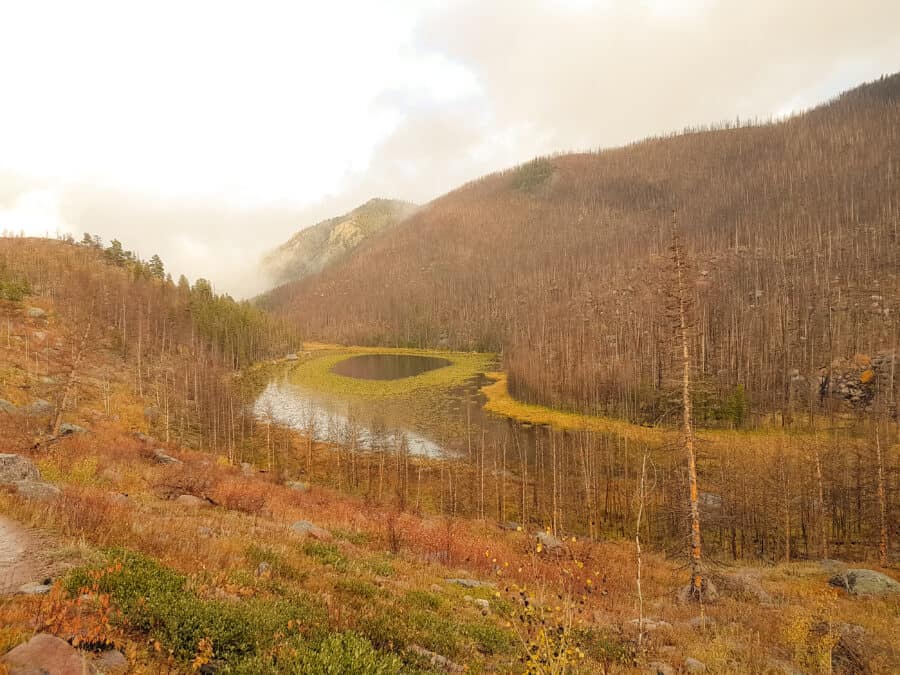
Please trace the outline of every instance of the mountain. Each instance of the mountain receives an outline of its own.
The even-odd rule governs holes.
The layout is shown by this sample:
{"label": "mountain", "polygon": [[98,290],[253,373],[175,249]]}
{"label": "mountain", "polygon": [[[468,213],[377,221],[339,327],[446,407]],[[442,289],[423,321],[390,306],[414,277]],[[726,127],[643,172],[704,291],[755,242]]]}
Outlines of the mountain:
{"label": "mountain", "polygon": [[368,238],[386,228],[397,223],[412,213],[417,206],[405,201],[375,198],[343,215],[326,220],[298,232],[287,241],[265,256],[262,263],[263,269],[275,285],[301,279],[341,260]]}
{"label": "mountain", "polygon": [[895,359],[900,308],[900,74],[860,86],[806,113],[771,123],[696,129],[597,152],[546,157],[476,180],[428,204],[389,231],[315,275],[277,288],[267,299],[267,306],[293,321],[306,337],[342,343],[449,347],[501,351],[511,392],[521,399],[576,410],[608,413],[651,422],[678,413],[672,402],[678,375],[671,316],[671,225],[674,210],[688,262],[693,352],[701,423],[730,423],[743,419],[726,400],[762,415],[848,403],[867,406],[873,394],[844,386],[858,374],[869,370],[896,389],[899,378],[889,378]]}

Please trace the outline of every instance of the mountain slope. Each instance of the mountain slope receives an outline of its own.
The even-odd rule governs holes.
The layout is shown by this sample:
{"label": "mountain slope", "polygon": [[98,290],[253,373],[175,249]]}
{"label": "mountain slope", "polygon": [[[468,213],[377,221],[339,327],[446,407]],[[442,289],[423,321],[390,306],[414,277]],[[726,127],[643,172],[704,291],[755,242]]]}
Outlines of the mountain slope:
{"label": "mountain slope", "polygon": [[[739,423],[748,407],[762,414],[836,405],[842,392],[820,397],[860,364],[872,363],[879,383],[889,376],[898,334],[900,251],[900,74],[860,87],[812,111],[778,123],[694,131],[599,152],[545,158],[475,181],[430,203],[394,229],[318,275],[275,289],[266,303],[296,322],[305,336],[339,342],[502,350],[512,393],[526,400],[653,421],[673,413],[669,397],[677,382],[668,308],[670,224],[675,209],[692,271],[694,353],[701,421]],[[871,390],[851,402],[871,403]],[[739,412],[721,401],[740,401]]]}
{"label": "mountain slope", "polygon": [[262,263],[263,269],[275,286],[297,280],[318,272],[328,265],[338,262],[365,240],[385,228],[398,222],[413,212],[416,205],[403,201],[375,198],[346,214],[323,221],[311,227],[299,231],[286,242],[265,256]]}

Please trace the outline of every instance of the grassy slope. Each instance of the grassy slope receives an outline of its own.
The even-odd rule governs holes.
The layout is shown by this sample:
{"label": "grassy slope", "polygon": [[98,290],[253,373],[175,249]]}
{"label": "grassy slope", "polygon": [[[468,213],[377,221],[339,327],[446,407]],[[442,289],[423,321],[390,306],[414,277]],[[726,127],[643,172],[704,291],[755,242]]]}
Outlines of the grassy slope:
{"label": "grassy slope", "polygon": [[[203,659],[203,644],[190,642],[187,626],[216,635],[222,649],[249,635],[264,658],[277,633],[288,631],[294,643],[325,651],[328,637],[353,631],[365,637],[383,655],[398,655],[410,669],[429,667],[411,648],[417,645],[466,664],[471,671],[520,669],[523,644],[539,637],[539,627],[521,604],[522,587],[552,626],[560,613],[583,657],[572,653],[575,670],[627,672],[637,663],[663,659],[678,666],[687,655],[701,660],[716,672],[761,672],[770,658],[812,671],[827,644],[819,622],[859,624],[865,628],[866,656],[874,672],[890,672],[889,640],[900,610],[896,600],[853,600],[828,588],[827,573],[813,563],[744,570],[774,598],[771,605],[762,604],[748,591],[733,592],[704,609],[712,624],[700,630],[690,624],[698,608],[674,603],[673,592],[684,576],[677,563],[645,552],[643,585],[645,614],[670,623],[644,640],[644,652],[636,653],[633,545],[629,542],[570,542],[571,557],[555,558],[539,551],[524,533],[499,531],[493,524],[401,513],[318,487],[302,493],[273,482],[265,473],[247,475],[221,458],[169,447],[185,464],[171,468],[155,463],[126,425],[139,425],[143,401],[134,398],[127,376],[114,372],[110,395],[119,420],[98,413],[100,391],[86,389],[68,418],[91,429],[89,434],[67,438],[43,451],[31,452],[28,431],[15,417],[0,417],[0,451],[31,455],[64,492],[59,500],[47,505],[0,492],[0,511],[54,536],[58,560],[71,565],[106,566],[108,547],[126,547],[184,575],[187,606],[171,612],[183,622],[141,630],[133,622],[118,628],[128,595],[118,586],[110,610],[69,598],[60,588],[48,597],[19,596],[0,599],[0,651],[26,639],[36,629],[117,642],[131,659],[131,672],[188,672],[193,650]],[[23,352],[15,344],[0,351],[3,369],[0,397],[25,403],[38,391],[39,376],[26,371]],[[290,533],[289,524],[303,518],[330,530],[333,542],[312,542]],[[448,577],[475,577],[496,582],[497,589],[466,590],[446,583]],[[29,326],[19,306],[2,306],[14,334]],[[188,493],[215,500],[216,506],[185,507],[168,498]],[[293,608],[291,627],[277,625],[285,601]],[[489,600],[492,609],[486,616],[467,596]],[[53,340],[61,327],[53,323],[53,306],[44,305],[52,313],[46,339]],[[91,372],[109,365],[100,351],[91,365]],[[238,617],[243,627],[237,638],[227,629]],[[150,600],[165,592],[150,583]],[[100,579],[113,588],[114,570]],[[261,561],[270,565],[262,575],[255,574]],[[111,611],[111,628],[99,623]]]}

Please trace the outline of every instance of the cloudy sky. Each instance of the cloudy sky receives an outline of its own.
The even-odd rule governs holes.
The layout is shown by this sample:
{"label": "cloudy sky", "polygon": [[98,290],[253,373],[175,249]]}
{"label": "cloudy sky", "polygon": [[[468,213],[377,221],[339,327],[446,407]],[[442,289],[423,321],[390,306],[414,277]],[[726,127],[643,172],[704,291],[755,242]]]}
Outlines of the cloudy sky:
{"label": "cloudy sky", "polygon": [[900,70],[900,3],[895,0],[605,0],[490,0],[439,2],[428,0],[288,2],[208,0],[0,2],[0,230],[33,234],[88,231],[119,240],[145,257],[159,252],[173,273],[209,277],[219,289],[242,297],[265,285],[256,268],[258,257],[304,226],[350,209],[374,195],[424,202],[472,178],[544,153],[613,146],[698,123],[779,116],[807,108],[861,82]]}

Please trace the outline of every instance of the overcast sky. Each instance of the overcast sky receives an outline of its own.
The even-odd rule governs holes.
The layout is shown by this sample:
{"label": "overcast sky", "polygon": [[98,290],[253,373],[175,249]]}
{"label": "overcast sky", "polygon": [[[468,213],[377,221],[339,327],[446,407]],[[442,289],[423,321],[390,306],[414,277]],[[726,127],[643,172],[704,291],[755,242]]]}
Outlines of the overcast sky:
{"label": "overcast sky", "polygon": [[423,202],[480,175],[545,153],[613,146],[693,124],[781,115],[807,108],[861,82],[900,70],[900,3],[896,0],[647,0],[535,0],[435,2],[428,0],[360,2],[96,1],[0,1],[0,230],[37,234],[88,231],[119,240],[146,258],[158,252],[174,274],[209,277],[218,290],[241,296],[261,290],[257,258],[298,230],[378,195]]}

